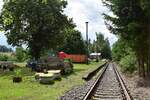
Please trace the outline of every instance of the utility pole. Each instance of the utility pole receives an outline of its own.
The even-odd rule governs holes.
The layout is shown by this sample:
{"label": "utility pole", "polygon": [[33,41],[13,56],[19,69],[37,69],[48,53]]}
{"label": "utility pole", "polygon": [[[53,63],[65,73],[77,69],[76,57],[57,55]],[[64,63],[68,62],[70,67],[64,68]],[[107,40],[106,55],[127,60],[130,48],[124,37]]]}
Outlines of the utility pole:
{"label": "utility pole", "polygon": [[89,51],[89,46],[88,33],[88,22],[84,22],[86,23],[86,37],[87,45],[86,43],[87,47],[87,65],[89,62],[88,63]]}

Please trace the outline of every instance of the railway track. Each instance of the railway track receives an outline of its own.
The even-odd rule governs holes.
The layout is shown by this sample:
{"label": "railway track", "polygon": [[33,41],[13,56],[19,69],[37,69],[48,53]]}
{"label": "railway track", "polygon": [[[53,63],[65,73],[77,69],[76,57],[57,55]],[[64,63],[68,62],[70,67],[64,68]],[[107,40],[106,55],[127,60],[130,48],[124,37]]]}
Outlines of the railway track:
{"label": "railway track", "polygon": [[128,91],[119,73],[113,63],[109,63],[108,66],[107,65],[99,75],[94,83],[88,92],[85,96],[83,100],[133,100]]}

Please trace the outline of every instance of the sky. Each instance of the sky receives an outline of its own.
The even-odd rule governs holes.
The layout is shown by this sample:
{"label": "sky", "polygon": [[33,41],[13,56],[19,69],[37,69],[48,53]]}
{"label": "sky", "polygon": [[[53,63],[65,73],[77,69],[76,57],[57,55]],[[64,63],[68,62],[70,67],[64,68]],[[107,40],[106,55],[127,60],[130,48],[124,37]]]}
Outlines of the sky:
{"label": "sky", "polygon": [[104,6],[103,5],[101,1],[102,0],[68,0],[68,5],[66,9],[65,10],[65,14],[66,14],[71,18],[73,18],[73,20],[76,24],[77,26],[76,30],[77,28],[82,34],[84,39],[85,39],[86,33],[86,27],[85,22],[89,22],[89,37],[91,40],[95,40],[96,36],[95,35],[96,32],[100,32],[104,34],[105,38],[108,38],[110,42],[111,45],[115,42],[117,41],[117,37],[109,32],[109,31],[106,27],[104,23],[104,19],[102,15],[104,13],[106,13],[112,15],[112,13]]}
{"label": "sky", "polygon": [[[95,40],[96,36],[95,35],[96,32],[100,32],[104,34],[105,38],[108,38],[110,42],[111,45],[117,41],[117,37],[109,32],[109,31],[106,27],[104,23],[104,20],[102,14],[104,13],[111,14],[113,13],[109,12],[107,8],[103,6],[101,0],[68,0],[68,3],[67,8],[64,9],[64,13],[70,18],[73,18],[73,20],[77,27],[75,28],[78,30],[82,33],[83,38],[85,39],[86,31],[85,32],[86,27],[85,26],[85,22],[89,21],[89,29],[88,34],[89,32],[89,37],[91,40]],[[6,45],[10,47],[7,43],[7,40],[4,34],[1,34],[3,32],[0,32],[0,41],[0,45]],[[2,7],[2,0],[0,0],[0,10]]]}
{"label": "sky", "polygon": [[[0,45],[7,45],[8,47],[7,40],[4,34],[1,34],[4,32],[0,32]],[[3,2],[1,1],[3,0],[0,0],[0,10],[1,10]]]}

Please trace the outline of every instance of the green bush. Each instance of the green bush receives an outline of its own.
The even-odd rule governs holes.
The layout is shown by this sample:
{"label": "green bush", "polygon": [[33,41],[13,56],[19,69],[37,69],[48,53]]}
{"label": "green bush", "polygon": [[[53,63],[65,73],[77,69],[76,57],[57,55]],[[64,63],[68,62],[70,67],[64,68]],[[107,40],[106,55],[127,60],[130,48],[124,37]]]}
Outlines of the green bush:
{"label": "green bush", "polygon": [[27,58],[26,51],[21,47],[17,47],[16,50],[16,56],[15,54],[16,58],[17,63],[18,62],[22,62],[26,60],[27,59],[26,56]]}
{"label": "green bush", "polygon": [[121,70],[122,68],[123,72],[127,72],[132,73],[136,70],[137,70],[136,63],[137,65],[136,60],[136,58],[134,54],[129,54],[131,55],[128,55],[121,59],[120,63],[121,67]]}
{"label": "green bush", "polygon": [[64,62],[72,62],[72,60],[68,58],[66,58],[65,57]]}
{"label": "green bush", "polygon": [[8,56],[8,61],[16,61],[16,57],[14,56]]}
{"label": "green bush", "polygon": [[11,56],[3,54],[0,54],[0,61],[16,61],[16,60],[15,56]]}
{"label": "green bush", "polygon": [[0,55],[0,61],[8,61],[8,56],[1,54]]}

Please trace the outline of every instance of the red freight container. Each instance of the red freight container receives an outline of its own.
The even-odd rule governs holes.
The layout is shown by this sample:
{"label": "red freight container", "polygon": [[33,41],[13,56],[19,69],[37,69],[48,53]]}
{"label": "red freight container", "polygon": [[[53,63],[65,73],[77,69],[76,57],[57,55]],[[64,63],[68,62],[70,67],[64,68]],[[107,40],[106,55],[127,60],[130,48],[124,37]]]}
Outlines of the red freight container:
{"label": "red freight container", "polygon": [[68,56],[67,54],[65,58],[68,58],[72,60],[72,62],[77,63],[86,63],[87,59],[87,56],[85,55],[78,55],[68,54]]}
{"label": "red freight container", "polygon": [[64,52],[59,52],[59,55],[58,55],[60,59],[62,59],[66,58],[67,54]]}

